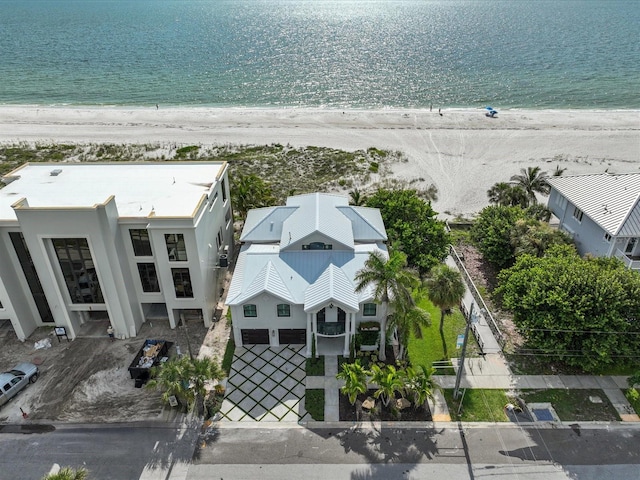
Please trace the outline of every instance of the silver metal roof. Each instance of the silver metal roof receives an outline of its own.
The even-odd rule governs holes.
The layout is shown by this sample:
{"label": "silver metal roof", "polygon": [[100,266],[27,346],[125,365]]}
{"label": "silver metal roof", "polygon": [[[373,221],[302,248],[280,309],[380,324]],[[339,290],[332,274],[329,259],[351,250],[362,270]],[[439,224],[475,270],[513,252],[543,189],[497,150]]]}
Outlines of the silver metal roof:
{"label": "silver metal roof", "polygon": [[387,236],[379,209],[349,206],[347,196],[319,193],[288,197],[286,206],[280,206],[249,210],[240,239],[241,242],[264,243],[280,242],[282,249],[289,247],[299,248],[299,244],[312,235],[318,235],[329,239],[336,244],[333,248],[340,248],[337,244],[349,249],[356,243],[386,241]]}
{"label": "silver metal roof", "polygon": [[354,293],[354,285],[350,279],[345,275],[344,271],[332,264],[331,263],[316,281],[306,289],[304,297],[304,311],[311,312],[322,309],[328,303],[336,303],[344,307],[348,311],[357,312],[359,308],[358,296]]}
{"label": "silver metal roof", "polygon": [[616,174],[599,174],[553,177],[548,180],[551,187],[558,192],[611,235],[616,236],[621,235],[640,236],[640,173]]}

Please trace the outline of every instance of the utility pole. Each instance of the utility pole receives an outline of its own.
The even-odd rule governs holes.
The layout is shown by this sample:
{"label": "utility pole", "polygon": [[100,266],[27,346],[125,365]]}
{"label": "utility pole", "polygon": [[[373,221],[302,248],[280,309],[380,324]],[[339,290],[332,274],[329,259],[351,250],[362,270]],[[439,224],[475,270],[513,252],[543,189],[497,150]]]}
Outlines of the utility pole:
{"label": "utility pole", "polygon": [[464,333],[464,337],[458,370],[456,375],[456,379],[453,397],[456,399],[459,397],[459,390],[462,373],[464,369],[464,363],[470,328],[470,325],[473,313],[474,307],[474,301],[472,301],[468,317],[465,316],[466,325]]}

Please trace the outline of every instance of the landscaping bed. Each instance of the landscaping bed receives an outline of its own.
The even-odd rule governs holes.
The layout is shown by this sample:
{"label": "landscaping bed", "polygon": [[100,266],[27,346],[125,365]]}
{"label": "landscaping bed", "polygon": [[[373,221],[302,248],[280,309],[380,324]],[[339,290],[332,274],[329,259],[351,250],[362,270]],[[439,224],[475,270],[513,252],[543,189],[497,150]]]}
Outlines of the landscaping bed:
{"label": "landscaping bed", "polygon": [[[367,393],[359,395],[356,400],[355,405],[350,404],[348,397],[340,393],[339,398],[339,415],[340,421],[366,422],[369,421],[396,421],[409,422],[413,421],[417,422],[432,421],[431,413],[428,407],[421,407],[415,408],[412,406],[399,411],[395,415],[392,411],[390,407],[383,407],[381,399],[375,400],[375,409],[369,410],[362,408],[362,403],[369,397],[373,398],[374,390],[369,390]],[[395,396],[397,399],[401,398],[400,394]]]}

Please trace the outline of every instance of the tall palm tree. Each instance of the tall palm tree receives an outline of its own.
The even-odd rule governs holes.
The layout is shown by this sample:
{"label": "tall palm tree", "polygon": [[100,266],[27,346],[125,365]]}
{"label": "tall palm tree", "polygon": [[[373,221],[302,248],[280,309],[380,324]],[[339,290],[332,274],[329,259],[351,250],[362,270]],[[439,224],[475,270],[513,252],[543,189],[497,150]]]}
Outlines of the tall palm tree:
{"label": "tall palm tree", "polygon": [[445,264],[441,264],[432,269],[431,276],[426,282],[429,297],[432,303],[440,309],[441,314],[439,331],[440,331],[445,359],[448,356],[445,337],[444,336],[444,325],[445,315],[455,306],[459,304],[465,293],[465,286],[459,271],[450,267]]}
{"label": "tall palm tree", "polygon": [[387,316],[390,309],[408,310],[408,306],[413,301],[411,295],[412,290],[419,282],[415,274],[405,269],[407,262],[407,258],[405,254],[399,251],[391,250],[388,260],[380,251],[371,252],[363,268],[356,273],[355,278],[356,283],[355,292],[360,293],[371,285],[375,288],[373,297],[375,302],[382,305],[382,314],[379,358],[384,361],[386,357],[385,350],[385,337],[387,329]]}
{"label": "tall palm tree", "polygon": [[63,467],[56,473],[51,473],[44,476],[41,480],[86,480],[88,477],[88,471],[84,468],[74,469],[70,467]]}
{"label": "tall palm tree", "polygon": [[548,182],[548,173],[541,171],[540,167],[536,166],[537,167],[528,167],[525,169],[521,169],[521,174],[512,176],[511,181],[524,189],[529,200],[529,204],[532,205],[537,204],[536,193],[540,193],[545,195],[549,193],[550,189]]}
{"label": "tall palm tree", "polygon": [[342,370],[335,377],[345,381],[345,385],[341,387],[342,393],[348,396],[349,402],[353,405],[356,400],[358,395],[367,392],[367,380],[369,372],[362,367],[359,360],[357,360],[353,363],[346,363],[342,364]]}

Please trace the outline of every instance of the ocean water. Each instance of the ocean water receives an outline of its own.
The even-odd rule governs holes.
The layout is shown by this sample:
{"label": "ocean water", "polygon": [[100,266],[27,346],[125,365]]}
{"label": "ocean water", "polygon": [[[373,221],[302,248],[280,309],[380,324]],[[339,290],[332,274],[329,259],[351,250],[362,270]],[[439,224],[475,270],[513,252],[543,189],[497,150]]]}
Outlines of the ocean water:
{"label": "ocean water", "polygon": [[380,108],[477,107],[491,104],[497,108],[595,108],[599,109],[640,108],[640,3],[636,0],[141,0],[0,0],[0,104],[84,105],[169,106]]}

